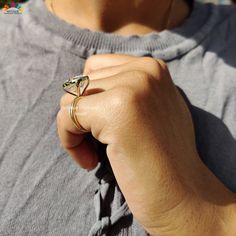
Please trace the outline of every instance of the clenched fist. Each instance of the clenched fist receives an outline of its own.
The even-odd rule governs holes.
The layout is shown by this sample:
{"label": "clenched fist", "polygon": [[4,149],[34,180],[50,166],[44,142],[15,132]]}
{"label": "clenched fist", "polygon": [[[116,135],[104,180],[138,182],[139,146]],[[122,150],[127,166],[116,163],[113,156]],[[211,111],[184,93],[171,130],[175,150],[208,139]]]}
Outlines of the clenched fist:
{"label": "clenched fist", "polygon": [[[190,113],[181,95],[172,80],[166,64],[162,61],[147,57],[137,57],[125,55],[104,55],[91,56],[85,63],[84,74],[90,76],[90,83],[84,95],[79,101],[77,105],[76,115],[79,122],[93,137],[102,143],[107,144],[107,155],[118,184],[133,214],[148,232],[153,235],[214,235],[225,232],[221,219],[230,211],[218,203],[222,196],[228,202],[235,202],[235,196],[227,190],[203,164],[200,159],[196,147],[194,129]],[[92,169],[97,165],[98,157],[94,145],[85,138],[87,134],[81,133],[73,124],[68,110],[74,97],[66,93],[61,99],[61,108],[57,116],[58,132],[62,145],[75,161],[83,168]]]}

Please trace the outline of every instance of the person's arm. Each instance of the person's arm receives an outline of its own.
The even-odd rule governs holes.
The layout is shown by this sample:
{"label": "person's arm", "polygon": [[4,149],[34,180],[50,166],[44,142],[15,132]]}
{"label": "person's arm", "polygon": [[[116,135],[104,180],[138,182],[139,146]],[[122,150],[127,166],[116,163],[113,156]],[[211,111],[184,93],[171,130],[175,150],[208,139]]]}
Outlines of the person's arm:
{"label": "person's arm", "polygon": [[[199,158],[195,142],[195,135],[191,115],[183,99],[172,80],[167,67],[164,62],[146,57],[140,58],[124,55],[97,55],[89,58],[85,65],[84,74],[88,74],[91,81],[84,97],[78,101],[77,116],[79,123],[98,140],[103,143],[107,144],[107,155],[120,188],[133,214],[148,232],[152,235],[182,235],[195,236],[204,235],[236,235],[236,198],[234,194],[227,190],[224,186],[206,167]],[[67,109],[63,109],[70,105],[74,97],[66,93],[61,100],[61,109],[58,114],[57,119],[59,136],[64,147],[79,165],[87,169],[92,169],[97,165],[98,159],[92,147],[84,140],[85,134],[81,134],[72,122]]]}

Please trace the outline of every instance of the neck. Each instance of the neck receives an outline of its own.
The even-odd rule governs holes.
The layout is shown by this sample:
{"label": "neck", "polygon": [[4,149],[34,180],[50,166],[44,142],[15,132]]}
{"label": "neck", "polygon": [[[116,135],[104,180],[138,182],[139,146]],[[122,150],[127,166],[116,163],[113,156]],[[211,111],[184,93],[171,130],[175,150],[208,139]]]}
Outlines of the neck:
{"label": "neck", "polygon": [[141,35],[155,31],[159,32],[165,29],[169,29],[181,25],[188,15],[190,10],[184,0],[173,0],[173,5],[171,0],[129,0],[131,1],[123,0],[90,0],[88,4],[88,0],[45,0],[46,5],[51,12],[69,23],[82,28],[87,28],[93,31],[98,31],[114,33],[122,35],[140,34]]}

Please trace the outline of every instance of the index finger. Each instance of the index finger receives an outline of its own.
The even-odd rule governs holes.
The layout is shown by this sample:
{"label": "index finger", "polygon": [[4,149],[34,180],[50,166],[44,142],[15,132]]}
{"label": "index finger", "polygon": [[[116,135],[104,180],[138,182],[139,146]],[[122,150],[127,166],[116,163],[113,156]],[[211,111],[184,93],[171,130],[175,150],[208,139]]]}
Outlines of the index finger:
{"label": "index finger", "polygon": [[[69,154],[75,162],[81,166],[83,168],[89,169],[93,169],[96,165],[98,161],[98,157],[96,153],[92,137],[87,134],[81,134],[72,122],[67,107],[70,108],[70,102],[66,107],[66,105],[61,108],[57,115],[57,129],[59,137],[63,147]],[[70,100],[70,99],[74,100],[69,96],[65,96],[66,98]]]}
{"label": "index finger", "polygon": [[88,58],[85,63],[83,74],[87,74],[93,71],[94,71],[108,67],[116,66],[131,62],[132,61],[138,58],[137,56],[133,56],[125,54],[95,54],[97,55],[93,55]]}

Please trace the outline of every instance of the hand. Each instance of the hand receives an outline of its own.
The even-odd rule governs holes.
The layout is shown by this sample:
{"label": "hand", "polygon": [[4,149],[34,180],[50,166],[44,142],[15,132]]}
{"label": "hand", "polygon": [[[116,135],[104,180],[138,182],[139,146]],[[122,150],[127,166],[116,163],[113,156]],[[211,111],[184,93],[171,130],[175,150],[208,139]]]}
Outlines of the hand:
{"label": "hand", "polygon": [[[208,169],[201,162],[196,149],[194,129],[190,113],[182,97],[173,82],[167,67],[163,61],[145,57],[140,58],[126,55],[97,55],[89,58],[85,63],[84,74],[89,75],[91,81],[84,97],[79,100],[77,108],[77,117],[81,125],[90,132],[95,139],[107,145],[107,155],[120,188],[133,214],[150,234],[157,235],[213,235],[223,232],[220,221],[230,212],[228,204],[236,201],[234,195],[228,191],[224,187]],[[92,169],[97,165],[98,158],[93,146],[86,138],[86,134],[81,134],[75,127],[72,122],[67,108],[71,103],[74,97],[66,93],[61,100],[61,109],[57,115],[58,133],[63,146],[76,162],[83,168]]]}

